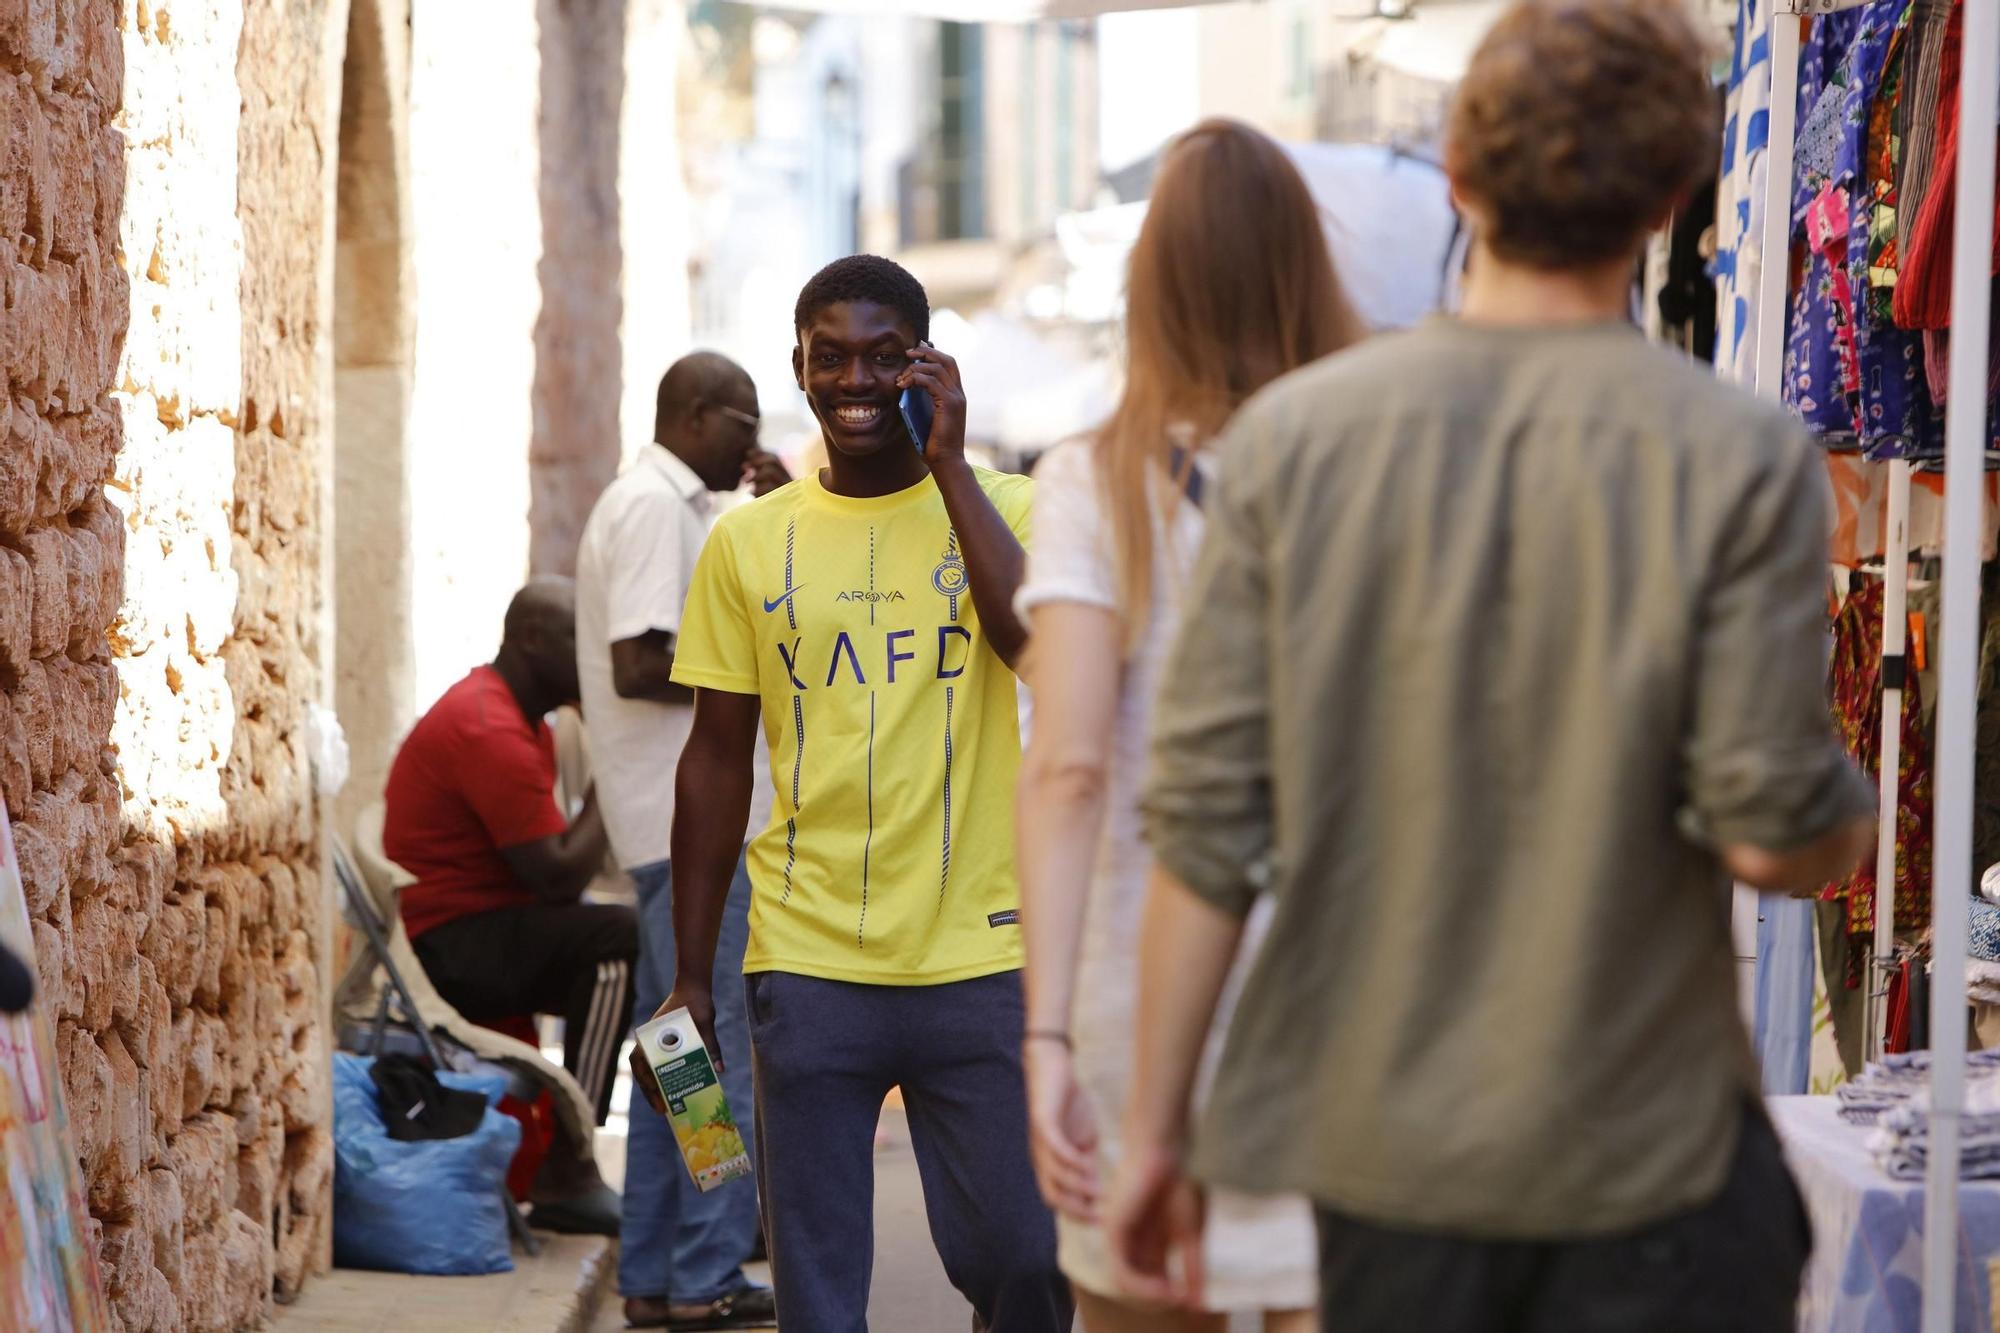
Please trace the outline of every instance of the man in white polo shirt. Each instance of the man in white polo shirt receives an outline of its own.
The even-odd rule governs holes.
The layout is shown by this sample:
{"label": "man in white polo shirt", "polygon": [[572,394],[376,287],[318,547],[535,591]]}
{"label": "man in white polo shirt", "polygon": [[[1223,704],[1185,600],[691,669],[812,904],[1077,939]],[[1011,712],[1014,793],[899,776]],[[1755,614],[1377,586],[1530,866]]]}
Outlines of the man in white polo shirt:
{"label": "man in white polo shirt", "polygon": [[[637,1013],[649,1016],[669,994],[675,967],[669,852],[676,767],[691,724],[692,691],[670,680],[686,591],[712,519],[712,493],[734,490],[747,479],[760,495],[790,480],[780,461],[758,448],[759,409],[755,386],[739,365],[715,353],[696,352],[677,362],[659,382],[653,440],[599,498],[581,538],[577,572],[577,648],[580,683],[598,793],[614,854],[635,882],[640,906],[640,949],[636,967]],[[666,1120],[642,1113],[631,1118],[624,1196],[619,1282],[630,1327],[721,1329],[772,1325],[773,1297],[742,1274],[758,1230],[756,1191],[742,1184],[704,1194],[692,1186]],[[717,1014],[727,1095],[747,1135],[754,1129],[747,1022],[740,980],[722,990],[735,1001]],[[740,863],[726,909],[716,966],[740,973],[747,932],[750,884]],[[750,830],[769,820],[771,784],[760,776]]]}

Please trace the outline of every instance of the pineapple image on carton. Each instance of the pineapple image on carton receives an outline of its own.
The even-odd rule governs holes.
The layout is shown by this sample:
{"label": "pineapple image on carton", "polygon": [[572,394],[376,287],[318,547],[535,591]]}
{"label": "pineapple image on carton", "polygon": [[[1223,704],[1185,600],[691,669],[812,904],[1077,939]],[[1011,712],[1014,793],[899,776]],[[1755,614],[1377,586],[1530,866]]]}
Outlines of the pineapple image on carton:
{"label": "pineapple image on carton", "polygon": [[678,1008],[639,1027],[634,1035],[657,1082],[684,1160],[694,1182],[704,1193],[730,1180],[751,1175],[752,1164],[710,1056],[686,1008]]}

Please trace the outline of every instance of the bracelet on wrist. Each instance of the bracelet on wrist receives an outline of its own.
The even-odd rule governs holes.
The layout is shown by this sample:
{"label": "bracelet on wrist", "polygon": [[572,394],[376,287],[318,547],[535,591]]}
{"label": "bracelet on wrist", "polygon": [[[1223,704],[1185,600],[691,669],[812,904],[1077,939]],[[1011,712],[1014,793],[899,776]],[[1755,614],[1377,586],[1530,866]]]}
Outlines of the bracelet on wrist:
{"label": "bracelet on wrist", "polygon": [[1057,1044],[1068,1050],[1073,1049],[1073,1039],[1067,1031],[1056,1029],[1031,1029],[1026,1030],[1024,1034],[1024,1042],[1033,1041],[1042,1041]]}

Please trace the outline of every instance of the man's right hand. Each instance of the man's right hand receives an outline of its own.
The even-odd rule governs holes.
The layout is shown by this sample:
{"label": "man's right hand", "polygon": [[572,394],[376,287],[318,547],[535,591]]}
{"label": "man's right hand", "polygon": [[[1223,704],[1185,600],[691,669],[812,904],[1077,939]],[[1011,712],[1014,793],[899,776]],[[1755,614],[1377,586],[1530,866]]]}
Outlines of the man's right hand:
{"label": "man's right hand", "polygon": [[744,479],[750,486],[754,497],[761,497],[789,483],[792,478],[782,459],[776,455],[760,448],[754,449],[747,455],[744,470]]}
{"label": "man's right hand", "polygon": [[[724,1070],[725,1062],[714,1028],[714,1006],[711,989],[706,985],[677,981],[672,993],[647,1021],[665,1016],[677,1009],[687,1008],[718,1075]],[[655,1112],[663,1116],[668,1112],[656,1079],[642,1047],[635,1044],[630,1059],[630,1066],[635,1085]]]}

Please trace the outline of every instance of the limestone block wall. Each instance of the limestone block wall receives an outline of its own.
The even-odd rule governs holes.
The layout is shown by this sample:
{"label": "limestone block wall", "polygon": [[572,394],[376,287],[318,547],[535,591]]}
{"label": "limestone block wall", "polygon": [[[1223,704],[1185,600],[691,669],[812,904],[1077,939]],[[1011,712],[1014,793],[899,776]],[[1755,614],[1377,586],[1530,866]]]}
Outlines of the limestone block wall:
{"label": "limestone block wall", "polygon": [[0,3],[0,264],[6,311],[0,341],[7,382],[0,466],[0,792],[12,814],[35,930],[44,1001],[58,1018],[59,1056],[114,1321],[126,1329],[227,1329],[256,1323],[273,1292],[292,1292],[323,1255],[331,1163],[319,970],[324,936],[316,814],[301,742],[300,711],[316,691],[321,268],[326,161],[326,0],[253,6],[247,31],[241,0],[38,0]]}
{"label": "limestone block wall", "polygon": [[255,1006],[230,1011],[237,1130],[245,1167],[236,1207],[265,1228],[278,1297],[294,1294],[330,1246],[331,1102],[324,963],[330,926],[329,899],[322,882],[321,827],[306,742],[306,709],[326,698],[319,665],[327,652],[322,540],[331,458],[333,208],[341,63],[347,28],[346,0],[245,4],[243,33],[234,61],[243,114],[236,155],[242,229],[242,395],[234,439],[236,483],[229,519],[239,595],[224,661],[236,713],[236,735],[221,786],[232,817],[214,851],[271,892],[246,899],[238,958],[245,977],[254,977]]}

